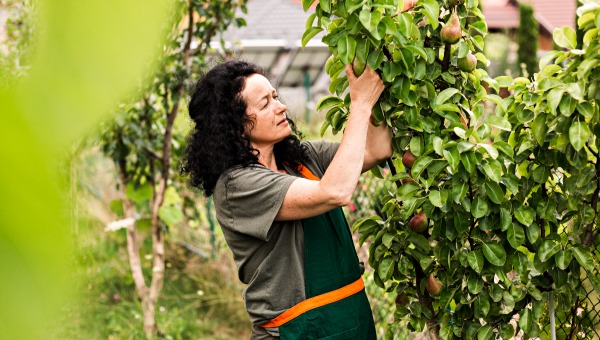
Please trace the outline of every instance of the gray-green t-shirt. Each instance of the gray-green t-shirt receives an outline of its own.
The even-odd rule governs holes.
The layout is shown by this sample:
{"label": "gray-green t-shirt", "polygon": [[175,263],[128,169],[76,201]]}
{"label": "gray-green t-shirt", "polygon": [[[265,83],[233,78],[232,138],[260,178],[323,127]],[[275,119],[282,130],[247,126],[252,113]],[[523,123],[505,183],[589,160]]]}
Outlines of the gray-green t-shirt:
{"label": "gray-green t-shirt", "polygon": [[[277,172],[259,165],[245,167],[234,167],[219,177],[214,192],[214,197],[217,218],[221,226],[227,243],[233,253],[238,270],[239,279],[247,285],[244,294],[245,304],[251,320],[255,325],[263,324],[305,299],[304,274],[304,236],[301,221],[274,221],[289,187],[294,180],[302,176],[290,166],[285,167],[287,174]],[[337,151],[339,144],[322,141],[302,142],[308,148],[309,161],[304,165],[320,179]]]}

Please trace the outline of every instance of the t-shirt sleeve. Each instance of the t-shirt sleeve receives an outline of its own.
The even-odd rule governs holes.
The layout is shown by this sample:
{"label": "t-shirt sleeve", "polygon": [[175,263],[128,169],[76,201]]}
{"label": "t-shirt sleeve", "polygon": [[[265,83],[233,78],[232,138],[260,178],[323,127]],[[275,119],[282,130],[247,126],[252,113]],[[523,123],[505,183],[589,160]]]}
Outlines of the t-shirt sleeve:
{"label": "t-shirt sleeve", "polygon": [[229,171],[220,177],[215,188],[214,195],[217,217],[220,224],[237,232],[249,235],[265,241],[269,239],[272,225],[290,185],[297,177],[272,171],[261,166],[250,166]]}
{"label": "t-shirt sleeve", "polygon": [[314,141],[306,142],[311,158],[315,160],[320,169],[323,174],[326,170],[328,168],[338,149],[340,144],[338,143],[320,140],[318,141]]}

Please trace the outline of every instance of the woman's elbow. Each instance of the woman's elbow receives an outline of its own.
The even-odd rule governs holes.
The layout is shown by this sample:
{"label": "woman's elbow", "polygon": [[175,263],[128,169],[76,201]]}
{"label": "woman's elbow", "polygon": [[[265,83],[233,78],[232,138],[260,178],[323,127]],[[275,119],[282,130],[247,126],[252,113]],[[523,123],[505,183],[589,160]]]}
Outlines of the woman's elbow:
{"label": "woman's elbow", "polygon": [[329,203],[334,206],[339,207],[341,207],[349,205],[351,201],[353,195],[353,191],[347,190],[335,190],[337,191],[333,192],[329,195],[330,197]]}

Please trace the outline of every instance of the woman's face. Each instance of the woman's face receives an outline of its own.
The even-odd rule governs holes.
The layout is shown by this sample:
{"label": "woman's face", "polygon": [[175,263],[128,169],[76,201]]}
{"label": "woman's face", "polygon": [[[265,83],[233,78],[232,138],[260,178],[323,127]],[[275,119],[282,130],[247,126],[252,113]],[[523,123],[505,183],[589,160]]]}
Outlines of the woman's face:
{"label": "woman's face", "polygon": [[246,79],[245,85],[241,95],[246,104],[247,108],[246,113],[254,123],[253,127],[247,126],[245,132],[254,148],[259,148],[265,146],[271,146],[289,136],[292,132],[286,118],[287,107],[280,102],[276,91],[265,77],[259,74],[253,74]]}

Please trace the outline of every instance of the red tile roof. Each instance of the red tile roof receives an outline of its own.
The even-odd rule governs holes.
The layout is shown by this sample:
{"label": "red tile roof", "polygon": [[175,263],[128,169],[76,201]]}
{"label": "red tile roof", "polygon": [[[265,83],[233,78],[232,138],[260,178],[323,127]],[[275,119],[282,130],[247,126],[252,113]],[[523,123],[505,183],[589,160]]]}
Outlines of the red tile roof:
{"label": "red tile roof", "polygon": [[575,0],[529,0],[535,11],[538,22],[552,33],[554,28],[566,26],[575,27],[575,20],[576,4]]}
{"label": "red tile roof", "polygon": [[[557,27],[568,26],[575,27],[575,17],[576,7],[575,0],[522,0],[519,2],[531,4],[534,9],[536,18],[541,25],[550,33]],[[518,28],[519,16],[517,1],[511,0],[483,0],[483,8],[487,23],[489,28],[493,29],[510,28]]]}
{"label": "red tile roof", "polygon": [[483,0],[483,11],[489,29],[518,28],[519,24],[519,13],[517,8],[511,4],[508,3],[508,0]]}

